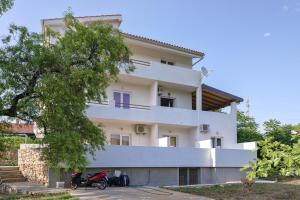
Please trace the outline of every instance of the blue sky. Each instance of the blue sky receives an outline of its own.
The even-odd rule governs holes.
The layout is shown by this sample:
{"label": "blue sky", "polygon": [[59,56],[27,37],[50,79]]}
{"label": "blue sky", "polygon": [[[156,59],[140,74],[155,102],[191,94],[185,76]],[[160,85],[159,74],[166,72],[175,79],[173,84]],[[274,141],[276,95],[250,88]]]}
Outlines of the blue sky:
{"label": "blue sky", "polygon": [[[71,7],[75,15],[80,16],[107,14],[123,14],[123,22],[121,27],[123,31],[156,39],[190,48],[204,52],[206,55],[204,60],[197,67],[205,66],[213,71],[205,81],[205,83],[245,98],[250,97],[251,113],[260,123],[271,118],[275,118],[285,123],[296,123],[300,122],[300,35],[300,0],[250,0],[246,1],[234,0],[219,1],[215,0],[134,0],[50,0],[16,0],[13,9],[4,14],[0,19],[0,35],[5,34],[10,23],[27,26],[32,31],[41,31],[40,19],[47,18],[62,17],[64,11]],[[243,110],[245,109],[245,102],[238,107]]]}

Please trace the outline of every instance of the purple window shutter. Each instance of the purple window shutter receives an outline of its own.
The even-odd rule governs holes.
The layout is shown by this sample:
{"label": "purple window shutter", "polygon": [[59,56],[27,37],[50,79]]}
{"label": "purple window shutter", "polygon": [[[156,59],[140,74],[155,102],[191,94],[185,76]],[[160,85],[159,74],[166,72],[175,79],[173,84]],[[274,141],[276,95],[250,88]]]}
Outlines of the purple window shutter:
{"label": "purple window shutter", "polygon": [[123,93],[123,107],[129,109],[130,103],[130,94],[126,93]]}
{"label": "purple window shutter", "polygon": [[115,107],[116,107],[120,108],[121,106],[121,93],[117,92],[114,92],[113,95],[115,103]]}

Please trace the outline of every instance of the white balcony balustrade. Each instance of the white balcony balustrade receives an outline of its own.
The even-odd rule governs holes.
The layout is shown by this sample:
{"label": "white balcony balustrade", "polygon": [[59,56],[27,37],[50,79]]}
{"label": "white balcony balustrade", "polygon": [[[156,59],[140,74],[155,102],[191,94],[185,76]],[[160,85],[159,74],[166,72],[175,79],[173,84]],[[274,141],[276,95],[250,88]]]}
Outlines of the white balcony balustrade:
{"label": "white balcony balustrade", "polygon": [[147,79],[160,81],[178,84],[188,86],[197,87],[200,85],[201,81],[201,75],[200,71],[193,70],[188,68],[175,66],[165,65],[158,62],[151,61],[151,62],[139,60],[132,60],[135,70],[132,72],[128,73],[123,69],[121,67],[121,74],[126,74],[126,75],[138,77]]}
{"label": "white balcony balustrade", "polygon": [[112,99],[111,101],[102,103],[89,103],[86,112],[87,116],[92,119],[96,119],[117,120],[130,121],[134,123],[143,123],[147,124],[152,123],[176,125],[195,127],[201,124],[210,124],[212,128],[212,131],[216,132],[224,127],[231,127],[229,131],[234,131],[235,126],[234,125],[235,121],[233,120],[233,116],[230,114],[202,111],[180,108],[168,107],[156,106],[152,106],[133,104],[129,104],[124,107],[120,104],[119,108],[115,106],[115,103]]}
{"label": "white balcony balustrade", "polygon": [[158,147],[130,146],[124,146],[106,145],[104,151],[102,150],[96,151],[94,158],[90,155],[87,156],[89,161],[89,167],[95,168],[108,167],[241,167],[245,166],[256,157],[256,153],[249,150],[223,149],[212,149],[190,148]]}

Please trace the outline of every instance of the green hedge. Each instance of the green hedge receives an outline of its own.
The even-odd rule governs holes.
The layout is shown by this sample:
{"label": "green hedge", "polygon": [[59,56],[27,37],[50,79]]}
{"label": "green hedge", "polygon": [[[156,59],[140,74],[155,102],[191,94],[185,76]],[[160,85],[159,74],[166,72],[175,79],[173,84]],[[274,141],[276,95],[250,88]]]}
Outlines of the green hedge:
{"label": "green hedge", "polygon": [[33,144],[38,143],[38,140],[34,140],[28,137],[24,137],[12,136],[13,137],[7,136],[0,136],[0,151],[4,151],[15,150],[19,149],[21,143],[22,144]]}

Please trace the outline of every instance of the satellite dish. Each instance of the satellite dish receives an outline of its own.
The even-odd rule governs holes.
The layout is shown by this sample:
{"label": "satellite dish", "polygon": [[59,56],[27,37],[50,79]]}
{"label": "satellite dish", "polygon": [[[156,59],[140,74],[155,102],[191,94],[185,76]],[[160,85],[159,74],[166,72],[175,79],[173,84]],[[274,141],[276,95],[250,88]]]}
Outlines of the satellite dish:
{"label": "satellite dish", "polygon": [[203,76],[207,77],[209,72],[208,72],[207,68],[203,67],[201,67],[201,72]]}

